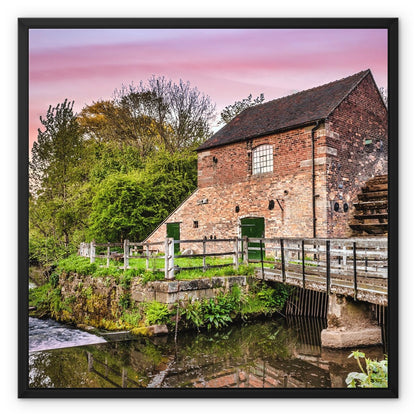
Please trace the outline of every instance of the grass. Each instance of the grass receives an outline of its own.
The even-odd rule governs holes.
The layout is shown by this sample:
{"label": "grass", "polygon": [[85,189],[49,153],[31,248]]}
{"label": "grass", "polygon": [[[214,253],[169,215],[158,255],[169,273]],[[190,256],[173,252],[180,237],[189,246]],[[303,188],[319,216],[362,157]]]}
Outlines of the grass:
{"label": "grass", "polygon": [[[94,277],[103,277],[110,276],[122,278],[140,276],[144,277],[146,281],[162,279],[160,271],[164,271],[165,264],[165,260],[164,256],[160,256],[150,259],[149,266],[150,270],[146,271],[146,259],[138,258],[133,258],[129,259],[129,269],[123,270],[123,263],[111,260],[108,267],[106,267],[107,262],[106,259],[98,258],[91,264],[89,258],[81,257],[77,255],[73,255],[57,263],[57,272],[59,273],[63,271],[77,273],[84,275],[90,275]],[[248,271],[240,266],[238,273],[232,266],[214,268],[217,266],[233,263],[232,257],[214,257],[206,259],[206,265],[210,267],[204,273],[202,269],[188,270],[184,270],[176,273],[177,279],[191,279],[203,277],[208,277],[233,275]],[[191,258],[181,258],[175,259],[175,267],[183,268],[202,267],[203,261],[202,257],[195,257]]]}
{"label": "grass", "polygon": [[254,276],[254,266],[244,266],[240,265],[238,269],[235,269],[234,266],[230,266],[219,268],[209,268],[204,272],[201,270],[185,270],[175,274],[175,280],[191,280],[203,278],[230,276],[242,275]]}

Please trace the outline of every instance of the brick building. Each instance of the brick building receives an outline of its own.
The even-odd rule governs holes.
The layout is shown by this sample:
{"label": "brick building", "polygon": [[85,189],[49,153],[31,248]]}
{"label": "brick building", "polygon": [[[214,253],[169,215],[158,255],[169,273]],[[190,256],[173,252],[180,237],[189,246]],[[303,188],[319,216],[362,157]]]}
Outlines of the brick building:
{"label": "brick building", "polygon": [[381,97],[370,70],[365,70],[349,77],[249,108],[242,112],[198,148],[198,187],[145,241],[162,241],[168,235],[177,239],[230,238],[245,235],[246,225],[255,225],[254,236],[275,237],[346,237],[350,235],[349,223],[357,196],[365,182],[376,175],[387,174],[387,158],[388,136],[387,110]]}

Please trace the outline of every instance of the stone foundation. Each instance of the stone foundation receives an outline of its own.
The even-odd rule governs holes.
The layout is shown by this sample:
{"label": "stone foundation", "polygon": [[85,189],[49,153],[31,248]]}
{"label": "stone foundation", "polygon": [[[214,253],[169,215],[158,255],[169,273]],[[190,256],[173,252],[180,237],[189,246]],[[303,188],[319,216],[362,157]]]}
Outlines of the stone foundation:
{"label": "stone foundation", "polygon": [[373,313],[368,303],[359,301],[355,301],[349,297],[332,294],[329,298],[327,319],[328,323],[327,329],[323,330],[321,334],[322,347],[335,348],[347,348],[363,346],[377,345],[382,343],[382,334],[381,329],[373,318]]}
{"label": "stone foundation", "polygon": [[139,282],[132,284],[131,291],[132,300],[136,302],[143,302],[156,301],[169,305],[174,304],[177,300],[190,301],[196,299],[214,298],[221,292],[228,292],[234,284],[247,289],[247,281],[245,276],[230,276],[228,277],[220,277],[206,278],[187,281],[166,281],[150,282],[144,285]]}

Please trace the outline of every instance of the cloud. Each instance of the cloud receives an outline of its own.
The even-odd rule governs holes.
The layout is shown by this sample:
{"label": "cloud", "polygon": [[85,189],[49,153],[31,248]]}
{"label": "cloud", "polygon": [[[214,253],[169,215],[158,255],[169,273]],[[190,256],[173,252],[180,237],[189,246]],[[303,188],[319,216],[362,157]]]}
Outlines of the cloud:
{"label": "cloud", "polygon": [[31,33],[29,66],[31,126],[30,133],[32,142],[37,118],[46,111],[49,104],[55,104],[66,98],[75,99],[76,107],[103,98],[109,98],[115,89],[132,82],[146,81],[151,75],[162,75],[175,80],[181,78],[189,81],[213,99],[221,107],[244,97],[239,91],[244,94],[261,90],[270,99],[276,98],[273,94],[287,95],[292,91],[305,89],[338,79],[368,68],[372,69],[377,82],[385,86],[387,82],[387,32],[383,30],[278,30],[274,29],[216,30],[196,30],[99,31],[47,31]]}

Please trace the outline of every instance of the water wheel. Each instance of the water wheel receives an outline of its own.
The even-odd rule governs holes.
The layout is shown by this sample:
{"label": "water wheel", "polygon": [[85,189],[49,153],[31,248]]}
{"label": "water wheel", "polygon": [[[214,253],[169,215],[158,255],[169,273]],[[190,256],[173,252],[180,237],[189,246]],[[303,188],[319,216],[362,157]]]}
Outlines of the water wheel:
{"label": "water wheel", "polygon": [[387,175],[381,175],[372,178],[366,182],[358,196],[358,202],[354,203],[354,210],[352,219],[349,225],[353,232],[353,236],[368,235],[385,235],[388,231],[388,180]]}

